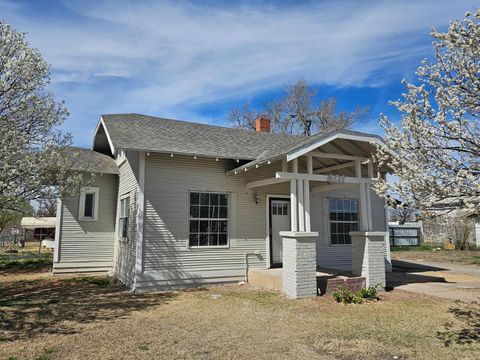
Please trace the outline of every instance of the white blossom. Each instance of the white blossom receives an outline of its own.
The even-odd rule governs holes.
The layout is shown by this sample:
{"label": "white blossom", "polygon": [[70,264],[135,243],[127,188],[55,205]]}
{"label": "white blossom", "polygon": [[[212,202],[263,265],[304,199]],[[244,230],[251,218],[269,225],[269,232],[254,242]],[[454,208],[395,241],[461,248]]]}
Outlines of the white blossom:
{"label": "white blossom", "polygon": [[63,103],[57,103],[48,88],[50,69],[37,50],[30,47],[25,39],[25,34],[17,32],[4,22],[0,21],[0,209],[18,210],[23,201],[40,199],[57,195],[61,191],[71,191],[78,186],[80,179],[79,174],[71,171],[72,160],[62,149],[71,143],[71,136],[60,131],[58,127],[69,115]]}
{"label": "white blossom", "polygon": [[375,186],[378,193],[385,196],[389,193],[397,194],[407,204],[426,210],[436,203],[449,199],[472,206],[480,193],[480,128],[479,124],[480,110],[480,9],[473,14],[466,13],[464,19],[451,21],[448,31],[444,33],[433,30],[435,53],[435,60],[432,64],[425,60],[417,70],[418,81],[416,85],[405,80],[406,92],[401,99],[391,103],[402,113],[401,122],[398,126],[382,114],[380,122],[386,133],[387,148],[379,147],[375,160],[380,166],[388,166],[398,178],[394,183],[387,183],[385,179],[377,179]]}

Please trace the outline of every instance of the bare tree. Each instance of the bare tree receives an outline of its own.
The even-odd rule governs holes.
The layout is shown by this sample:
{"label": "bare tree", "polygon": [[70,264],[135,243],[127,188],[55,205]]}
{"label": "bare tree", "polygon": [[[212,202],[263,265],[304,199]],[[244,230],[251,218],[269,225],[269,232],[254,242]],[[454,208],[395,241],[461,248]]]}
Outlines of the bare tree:
{"label": "bare tree", "polygon": [[399,205],[399,206],[393,208],[392,212],[390,217],[392,221],[398,221],[399,224],[402,225],[409,221],[415,221],[416,215],[419,212],[415,208],[403,205]]}
{"label": "bare tree", "polygon": [[271,126],[272,132],[291,134],[311,135],[318,132],[322,132],[334,129],[347,128],[368,113],[368,108],[357,107],[354,111],[349,112],[345,111],[341,112],[337,112],[337,101],[333,98],[319,101],[319,105],[315,107],[317,91],[314,89],[303,80],[299,80],[295,83],[286,85],[282,96],[278,99],[267,102],[260,109],[252,109],[248,102],[237,108],[232,109],[229,115],[229,121],[233,126],[243,128],[255,130],[255,119],[260,116],[267,116],[271,121]]}
{"label": "bare tree", "polygon": [[47,198],[39,200],[39,205],[36,210],[35,212],[35,216],[40,217],[55,217],[56,215],[57,206],[57,202],[56,198],[52,197],[47,197]]}

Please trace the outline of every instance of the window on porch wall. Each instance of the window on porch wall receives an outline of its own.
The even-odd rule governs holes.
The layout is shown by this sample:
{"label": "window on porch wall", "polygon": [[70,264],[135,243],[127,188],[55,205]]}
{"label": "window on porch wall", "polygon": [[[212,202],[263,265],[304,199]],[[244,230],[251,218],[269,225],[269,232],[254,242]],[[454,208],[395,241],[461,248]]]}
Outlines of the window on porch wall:
{"label": "window on porch wall", "polygon": [[358,200],[354,199],[331,198],[329,201],[329,213],[330,239],[331,245],[340,245],[351,244],[350,231],[358,231],[359,227],[358,204]]}

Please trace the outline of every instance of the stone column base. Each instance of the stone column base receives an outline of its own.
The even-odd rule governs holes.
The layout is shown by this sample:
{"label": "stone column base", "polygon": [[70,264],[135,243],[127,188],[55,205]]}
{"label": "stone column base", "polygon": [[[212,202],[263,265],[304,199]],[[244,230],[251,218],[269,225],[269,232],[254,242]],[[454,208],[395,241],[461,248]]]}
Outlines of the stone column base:
{"label": "stone column base", "polygon": [[375,287],[384,289],[386,285],[385,264],[385,232],[376,232],[371,231],[367,232],[350,232],[352,240],[352,276],[363,276],[366,280],[366,287]]}
{"label": "stone column base", "polygon": [[279,233],[283,240],[283,291],[287,297],[297,299],[302,298],[315,297],[317,294],[316,271],[316,240],[318,236],[318,232],[294,232],[287,231]]}

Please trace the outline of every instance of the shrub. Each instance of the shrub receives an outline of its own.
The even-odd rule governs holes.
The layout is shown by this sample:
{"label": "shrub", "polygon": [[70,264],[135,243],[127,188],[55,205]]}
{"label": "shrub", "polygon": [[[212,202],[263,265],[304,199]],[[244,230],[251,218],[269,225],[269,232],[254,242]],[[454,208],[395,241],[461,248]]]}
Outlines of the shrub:
{"label": "shrub", "polygon": [[376,287],[371,287],[367,289],[364,289],[357,291],[348,290],[345,286],[341,285],[343,286],[339,286],[338,290],[333,293],[333,297],[338,303],[351,304],[360,304],[366,301],[371,301],[378,300],[377,291]]}

